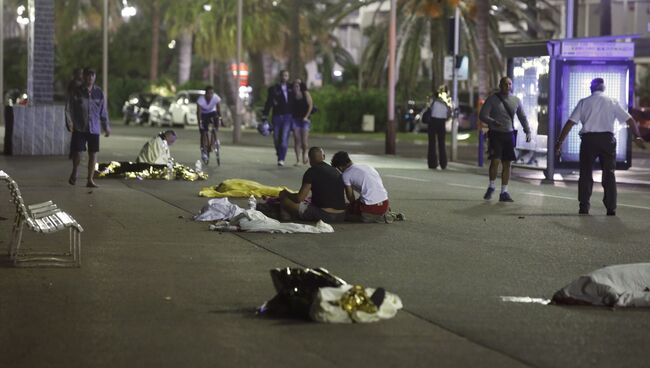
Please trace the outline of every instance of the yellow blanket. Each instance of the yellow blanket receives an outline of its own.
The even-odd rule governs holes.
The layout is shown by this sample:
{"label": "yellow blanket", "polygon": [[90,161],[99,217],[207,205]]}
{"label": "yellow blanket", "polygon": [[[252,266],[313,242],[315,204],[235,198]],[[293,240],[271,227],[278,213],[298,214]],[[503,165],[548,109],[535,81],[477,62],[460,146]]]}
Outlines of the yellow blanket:
{"label": "yellow blanket", "polygon": [[235,197],[241,197],[246,198],[252,195],[258,198],[263,197],[278,197],[281,190],[286,190],[293,191],[284,186],[276,187],[266,186],[254,181],[242,179],[228,179],[215,186],[202,188],[199,193],[199,196],[212,198]]}

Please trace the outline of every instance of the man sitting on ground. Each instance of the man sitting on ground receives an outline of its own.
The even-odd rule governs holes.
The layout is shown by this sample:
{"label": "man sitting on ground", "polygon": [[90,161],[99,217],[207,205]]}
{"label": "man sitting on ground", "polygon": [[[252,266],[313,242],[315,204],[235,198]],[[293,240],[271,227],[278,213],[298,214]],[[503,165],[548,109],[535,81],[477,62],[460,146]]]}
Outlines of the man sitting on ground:
{"label": "man sitting on ground", "polygon": [[[331,162],[333,167],[335,167],[342,172],[342,180],[345,187],[345,194],[350,204],[348,208],[347,220],[352,221],[360,221],[366,223],[381,223],[386,222],[386,216],[389,210],[389,205],[388,196],[379,173],[373,168],[367,165],[359,164],[353,164],[347,152],[343,151],[339,151],[333,157]],[[359,193],[359,198],[355,199],[355,191]]]}
{"label": "man sitting on ground", "polygon": [[171,159],[169,146],[173,145],[176,140],[176,133],[172,130],[168,130],[160,133],[149,140],[142,148],[135,162],[162,165],[168,165]]}
{"label": "man sitting on ground", "polygon": [[[310,147],[308,154],[310,167],[304,174],[301,187],[298,193],[292,193],[285,190],[280,192],[280,201],[281,209],[287,212],[294,217],[307,221],[315,221],[322,220],[327,223],[342,222],[345,220],[345,204],[343,186],[339,172],[334,168],[325,162],[325,155],[322,147]],[[308,204],[304,202],[310,192],[312,193],[311,202]]]}

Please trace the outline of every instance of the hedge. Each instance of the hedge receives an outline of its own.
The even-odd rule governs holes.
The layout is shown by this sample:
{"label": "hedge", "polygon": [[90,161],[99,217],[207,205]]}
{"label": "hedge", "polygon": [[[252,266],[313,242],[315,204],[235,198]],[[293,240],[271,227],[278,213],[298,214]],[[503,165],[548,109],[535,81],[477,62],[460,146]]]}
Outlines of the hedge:
{"label": "hedge", "polygon": [[387,94],[385,90],[371,89],[360,90],[355,87],[347,87],[343,89],[328,86],[318,89],[310,90],[315,106],[318,108],[318,112],[312,116],[312,130],[316,132],[361,132],[363,115],[368,114],[375,115],[375,131],[384,131],[387,118]]}

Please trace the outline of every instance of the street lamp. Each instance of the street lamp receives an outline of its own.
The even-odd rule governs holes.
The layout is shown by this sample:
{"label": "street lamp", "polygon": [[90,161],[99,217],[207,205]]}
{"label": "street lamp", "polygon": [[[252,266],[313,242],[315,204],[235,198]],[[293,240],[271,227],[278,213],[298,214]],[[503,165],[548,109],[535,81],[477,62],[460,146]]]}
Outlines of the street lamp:
{"label": "street lamp", "polygon": [[121,11],[121,15],[124,19],[128,20],[131,17],[136,15],[137,14],[137,10],[134,6],[128,5],[128,4],[127,0],[123,0],[122,2],[124,6]]}

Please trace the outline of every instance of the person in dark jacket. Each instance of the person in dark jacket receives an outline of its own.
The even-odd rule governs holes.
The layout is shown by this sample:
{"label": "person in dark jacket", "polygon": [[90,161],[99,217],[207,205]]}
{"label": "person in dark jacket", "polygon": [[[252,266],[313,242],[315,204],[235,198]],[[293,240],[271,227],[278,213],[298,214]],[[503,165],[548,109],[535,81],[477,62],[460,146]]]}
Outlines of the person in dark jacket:
{"label": "person in dark jacket", "polygon": [[289,72],[283,69],[280,73],[280,81],[268,89],[267,98],[262,115],[262,121],[268,120],[268,113],[273,110],[272,122],[273,128],[275,146],[278,166],[284,166],[286,155],[288,148],[288,142],[293,122],[293,117],[291,111],[291,104],[293,97],[293,88],[288,84],[289,76]]}

